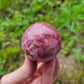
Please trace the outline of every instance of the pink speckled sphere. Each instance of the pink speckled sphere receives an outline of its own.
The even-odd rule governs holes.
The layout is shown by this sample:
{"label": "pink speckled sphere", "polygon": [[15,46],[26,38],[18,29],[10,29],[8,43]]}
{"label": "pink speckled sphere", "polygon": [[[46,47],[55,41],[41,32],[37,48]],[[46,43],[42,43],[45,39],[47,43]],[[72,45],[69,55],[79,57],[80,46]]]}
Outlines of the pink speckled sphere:
{"label": "pink speckled sphere", "polygon": [[25,54],[28,55],[29,58],[34,61],[43,62],[47,62],[53,59],[59,51],[61,47],[61,38],[59,33],[56,29],[56,28],[51,25],[47,23],[39,22],[41,23],[36,23],[30,26],[25,32],[22,38],[22,47]]}

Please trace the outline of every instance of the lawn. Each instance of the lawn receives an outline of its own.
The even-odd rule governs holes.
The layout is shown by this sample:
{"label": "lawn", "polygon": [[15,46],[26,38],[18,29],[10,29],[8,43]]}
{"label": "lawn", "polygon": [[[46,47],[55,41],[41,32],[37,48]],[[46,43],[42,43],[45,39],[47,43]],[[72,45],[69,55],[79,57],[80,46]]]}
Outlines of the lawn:
{"label": "lawn", "polygon": [[57,80],[58,81],[54,83],[57,84],[84,84],[84,0],[0,0],[0,77],[1,77],[6,74],[17,69],[17,68],[21,66],[24,61],[24,54],[22,50],[21,42],[22,36],[25,30],[32,24],[38,22],[45,22],[51,24],[56,27],[56,28],[59,32],[62,38],[62,43],[61,50],[58,55],[59,56],[60,64],[60,74]]}

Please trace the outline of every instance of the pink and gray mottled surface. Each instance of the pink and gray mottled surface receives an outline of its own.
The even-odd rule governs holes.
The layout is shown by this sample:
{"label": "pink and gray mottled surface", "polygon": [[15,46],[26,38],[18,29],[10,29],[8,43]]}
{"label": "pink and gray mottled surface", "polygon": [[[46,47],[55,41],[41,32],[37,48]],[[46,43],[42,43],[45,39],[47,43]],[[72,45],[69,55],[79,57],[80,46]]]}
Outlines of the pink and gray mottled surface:
{"label": "pink and gray mottled surface", "polygon": [[29,55],[29,58],[34,61],[45,62],[52,60],[56,55],[59,51],[61,46],[61,38],[58,31],[51,25],[47,23],[45,23],[39,22],[41,23],[36,23],[30,26],[25,32],[22,38],[22,44],[23,50],[26,55]]}

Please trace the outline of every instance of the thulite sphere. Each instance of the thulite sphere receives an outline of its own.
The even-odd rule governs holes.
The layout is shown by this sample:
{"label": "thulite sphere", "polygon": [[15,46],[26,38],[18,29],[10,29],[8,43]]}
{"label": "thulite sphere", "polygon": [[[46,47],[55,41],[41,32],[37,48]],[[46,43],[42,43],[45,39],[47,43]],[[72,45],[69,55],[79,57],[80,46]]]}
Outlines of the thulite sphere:
{"label": "thulite sphere", "polygon": [[39,22],[41,23],[36,23],[30,26],[25,32],[22,38],[22,47],[25,54],[28,55],[31,60],[41,62],[47,62],[53,59],[59,51],[61,47],[61,38],[59,33],[56,29],[56,28],[51,25],[47,23],[45,23]]}

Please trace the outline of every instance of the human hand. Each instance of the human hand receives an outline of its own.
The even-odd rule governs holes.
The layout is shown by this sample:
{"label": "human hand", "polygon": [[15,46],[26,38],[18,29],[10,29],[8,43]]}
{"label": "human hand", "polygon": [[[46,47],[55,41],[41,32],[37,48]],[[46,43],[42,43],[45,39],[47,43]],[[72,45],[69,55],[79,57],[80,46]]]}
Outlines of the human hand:
{"label": "human hand", "polygon": [[56,55],[55,59],[54,59],[51,61],[44,63],[39,63],[37,67],[37,65],[36,62],[31,61],[28,57],[29,56],[25,56],[25,61],[23,65],[18,69],[17,70],[2,77],[1,82],[0,84],[52,84],[55,80],[57,77],[59,73],[59,63],[58,58]]}

